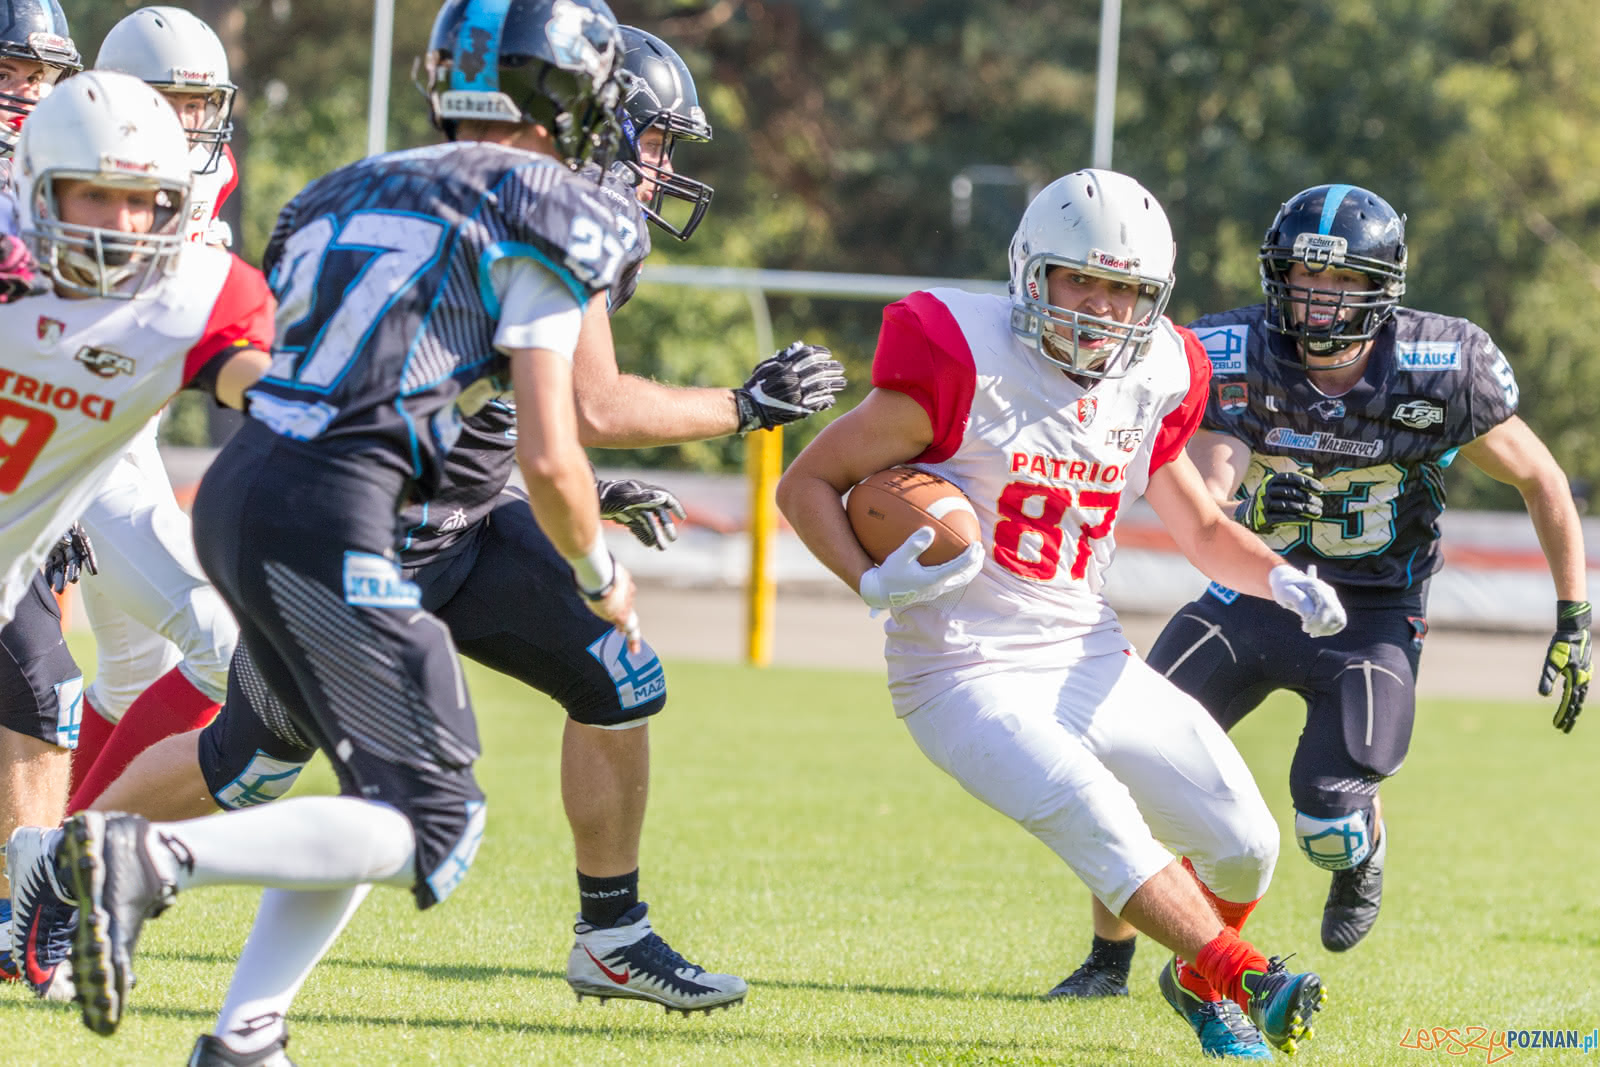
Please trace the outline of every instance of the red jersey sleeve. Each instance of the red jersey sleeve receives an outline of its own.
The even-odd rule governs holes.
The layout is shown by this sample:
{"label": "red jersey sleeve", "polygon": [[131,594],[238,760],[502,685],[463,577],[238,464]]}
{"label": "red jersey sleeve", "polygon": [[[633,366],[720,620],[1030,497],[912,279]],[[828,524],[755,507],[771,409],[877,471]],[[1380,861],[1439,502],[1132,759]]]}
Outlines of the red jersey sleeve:
{"label": "red jersey sleeve", "polygon": [[1211,371],[1211,363],[1204,346],[1195,333],[1186,327],[1175,327],[1181,340],[1189,370],[1189,386],[1183,398],[1176,408],[1162,419],[1152,451],[1150,468],[1151,474],[1177,456],[1184,448],[1199,426],[1206,408]]}
{"label": "red jersey sleeve", "polygon": [[224,144],[219,165],[227,168],[227,178],[218,193],[212,207],[212,220],[217,219],[220,215],[221,208],[238,186],[238,171],[236,161],[229,144]]}
{"label": "red jersey sleeve", "polygon": [[886,307],[872,369],[873,386],[902,392],[918,402],[926,410],[933,428],[933,439],[929,448],[911,462],[939,462],[952,456],[959,446],[966,430],[976,383],[975,363],[967,340],[947,306],[927,292],[918,292]]}
{"label": "red jersey sleeve", "polygon": [[215,299],[210,314],[198,340],[189,351],[184,362],[184,382],[187,386],[207,371],[210,378],[225,359],[225,354],[232,349],[248,347],[270,353],[273,336],[274,301],[263,275],[238,257],[229,254],[229,272]]}

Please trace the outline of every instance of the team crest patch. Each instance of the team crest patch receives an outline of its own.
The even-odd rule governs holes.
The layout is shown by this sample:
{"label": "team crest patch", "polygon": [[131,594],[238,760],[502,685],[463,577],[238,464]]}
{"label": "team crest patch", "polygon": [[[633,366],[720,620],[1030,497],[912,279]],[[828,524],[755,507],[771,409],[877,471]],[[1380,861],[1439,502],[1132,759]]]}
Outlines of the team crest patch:
{"label": "team crest patch", "polygon": [[1097,413],[1098,403],[1097,398],[1090,396],[1079,398],[1076,402],[1076,415],[1078,420],[1082,425],[1087,426],[1092,423]]}
{"label": "team crest patch", "polygon": [[1247,409],[1249,401],[1248,384],[1241,382],[1218,382],[1216,388],[1219,410],[1226,415],[1235,415]]}
{"label": "team crest patch", "polygon": [[1335,421],[1343,418],[1347,412],[1343,399],[1331,398],[1318,401],[1310,405],[1310,410],[1324,421]]}
{"label": "team crest patch", "polygon": [[36,328],[36,333],[39,340],[47,345],[52,345],[59,341],[65,331],[65,322],[45,316],[41,316],[37,321]]}
{"label": "team crest patch", "polygon": [[1108,431],[1106,442],[1107,446],[1113,446],[1125,452],[1132,452],[1138,449],[1144,438],[1145,430],[1142,425],[1130,428],[1114,429]]}
{"label": "team crest patch", "polygon": [[1445,420],[1446,408],[1440,403],[1426,398],[1404,399],[1397,404],[1391,416],[1393,421],[1416,431],[1427,431],[1442,426]]}
{"label": "team crest patch", "polygon": [[1396,345],[1396,363],[1399,370],[1407,372],[1452,371],[1459,370],[1461,365],[1460,345],[1456,342],[1415,342],[1410,345]]}
{"label": "team crest patch", "polygon": [[119,374],[134,375],[137,363],[130,358],[109,350],[90,347],[83,347],[76,353],[75,359],[81,363],[91,372],[103,378],[111,378]]}
{"label": "team crest patch", "polygon": [[1248,324],[1232,324],[1196,331],[1196,335],[1205,348],[1214,374],[1242,374],[1246,368],[1245,352],[1249,331]]}

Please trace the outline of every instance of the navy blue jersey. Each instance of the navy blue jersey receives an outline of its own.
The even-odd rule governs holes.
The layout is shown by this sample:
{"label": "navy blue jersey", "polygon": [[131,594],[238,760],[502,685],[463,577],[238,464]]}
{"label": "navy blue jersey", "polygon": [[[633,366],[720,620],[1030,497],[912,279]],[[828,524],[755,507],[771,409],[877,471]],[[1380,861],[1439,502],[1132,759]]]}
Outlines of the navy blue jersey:
{"label": "navy blue jersey", "polygon": [[359,453],[413,481],[420,497],[432,496],[442,479],[443,458],[460,436],[461,416],[506,387],[506,360],[492,345],[500,311],[491,280],[491,266],[501,258],[528,257],[541,263],[569,288],[580,306],[619,283],[641,229],[636,212],[554,159],[486,142],[461,142],[367,158],[311,183],[283,209],[263,260],[279,304],[274,359],[267,376],[249,391],[249,413],[278,433],[339,453]]}
{"label": "navy blue jersey", "polygon": [[[427,501],[413,504],[403,512],[400,521],[404,536],[401,546],[406,566],[422,566],[448,549],[493,511],[515,465],[516,411],[508,396],[491,401],[473,415],[463,419],[460,436],[445,460],[443,479]],[[651,250],[648,229],[639,217],[637,237],[608,296],[608,309],[613,314],[634,295],[641,263]],[[632,187],[613,171],[606,176],[599,191],[621,217],[638,210]],[[599,178],[598,169],[591,164],[583,174],[589,179]]]}
{"label": "navy blue jersey", "polygon": [[1401,308],[1376,336],[1363,378],[1346,394],[1330,398],[1315,388],[1302,368],[1273,354],[1293,355],[1292,342],[1267,331],[1265,304],[1202,317],[1191,325],[1212,359],[1213,385],[1202,427],[1243,441],[1252,452],[1238,495],[1244,499],[1270,470],[1305,472],[1326,487],[1322,518],[1269,529],[1262,539],[1299,566],[1317,564],[1319,576],[1339,584],[1400,591],[1419,583],[1440,567],[1438,518],[1445,506],[1443,471],[1455,458],[1457,449],[1514,415],[1519,393],[1509,362],[1483,330],[1463,319]]}

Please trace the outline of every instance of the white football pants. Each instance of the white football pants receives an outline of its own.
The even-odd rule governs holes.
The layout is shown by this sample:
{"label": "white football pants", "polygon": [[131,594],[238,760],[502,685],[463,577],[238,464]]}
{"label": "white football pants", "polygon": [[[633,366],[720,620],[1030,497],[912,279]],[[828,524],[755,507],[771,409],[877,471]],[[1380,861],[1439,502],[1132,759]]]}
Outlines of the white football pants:
{"label": "white football pants", "polygon": [[238,639],[238,627],[223,601],[206,579],[196,559],[190,520],[178,505],[157,448],[155,418],[129,446],[80,520],[94,548],[100,573],[79,580],[82,601],[97,642],[97,672],[87,691],[94,708],[112,722],[118,721],[137,696],[176,664],[197,688],[219,702],[226,696],[228,666]]}
{"label": "white football pants", "polygon": [[923,753],[978,798],[1013,819],[1051,848],[1114,913],[1120,914],[1136,889],[1173,860],[1172,852],[1189,858],[1203,883],[1223,900],[1254,901],[1266,891],[1278,854],[1278,828],[1242,757],[1201,706],[1133,655],[1118,652],[1048,669],[1011,671],[962,681],[902,718]]}

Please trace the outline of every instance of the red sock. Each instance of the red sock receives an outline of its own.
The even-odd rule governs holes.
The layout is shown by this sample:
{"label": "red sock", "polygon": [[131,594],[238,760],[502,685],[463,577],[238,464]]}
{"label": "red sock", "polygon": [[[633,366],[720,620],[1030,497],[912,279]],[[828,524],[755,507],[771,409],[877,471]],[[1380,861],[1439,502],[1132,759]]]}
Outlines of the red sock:
{"label": "red sock", "polygon": [[[1226,926],[1238,933],[1260,900],[1241,903],[1224,900],[1211,891],[1199,877],[1189,859],[1185,857],[1182,862],[1194,877],[1202,892],[1213,906]],[[1221,998],[1195,968],[1180,957],[1177,975],[1178,983],[1203,1000],[1217,1000]]]}
{"label": "red sock", "polygon": [[69,795],[75,794],[112,734],[115,725],[101,714],[92,704],[86,691],[83,697],[83,706],[78,739],[70,763]]}
{"label": "red sock", "polygon": [[1268,961],[1253,945],[1241,939],[1233,929],[1226,927],[1218,936],[1202,948],[1194,964],[1195,968],[1211,986],[1243,1007],[1247,1007],[1248,995],[1243,986],[1243,979],[1248,972],[1265,973],[1268,968]]}
{"label": "red sock", "polygon": [[118,724],[84,779],[72,792],[67,807],[69,814],[81,811],[94,802],[137,756],[152,745],[170,736],[195,730],[208,724],[218,712],[220,705],[198,689],[175,667],[155,682],[135,700]]}

